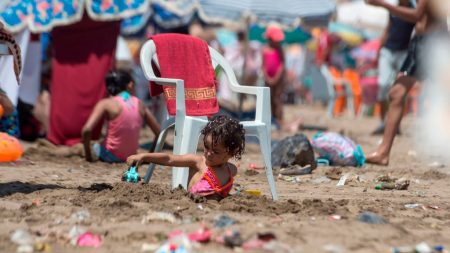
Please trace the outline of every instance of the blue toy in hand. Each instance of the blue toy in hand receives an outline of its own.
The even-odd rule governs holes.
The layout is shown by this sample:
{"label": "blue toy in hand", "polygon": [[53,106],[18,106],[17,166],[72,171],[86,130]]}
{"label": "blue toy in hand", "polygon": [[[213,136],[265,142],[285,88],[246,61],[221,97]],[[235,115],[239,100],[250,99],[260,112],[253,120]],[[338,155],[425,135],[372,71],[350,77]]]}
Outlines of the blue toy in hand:
{"label": "blue toy in hand", "polygon": [[122,181],[128,182],[135,183],[139,182],[141,179],[139,175],[136,170],[136,166],[132,166],[123,174],[122,179]]}

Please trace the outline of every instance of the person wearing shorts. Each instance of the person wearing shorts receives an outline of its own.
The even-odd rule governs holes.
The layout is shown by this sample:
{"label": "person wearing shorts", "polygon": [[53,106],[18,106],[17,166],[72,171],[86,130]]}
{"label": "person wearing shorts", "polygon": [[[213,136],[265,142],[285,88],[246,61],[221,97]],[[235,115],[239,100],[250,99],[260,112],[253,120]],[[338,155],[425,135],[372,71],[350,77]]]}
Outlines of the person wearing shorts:
{"label": "person wearing shorts", "polygon": [[386,122],[382,142],[374,152],[366,156],[366,162],[368,163],[386,166],[389,164],[390,154],[396,134],[403,116],[403,106],[408,93],[414,85],[418,84],[427,77],[423,70],[423,64],[421,60],[424,53],[424,46],[428,37],[435,33],[445,33],[448,37],[448,30],[443,31],[442,27],[446,27],[448,11],[444,5],[449,1],[437,0],[416,0],[416,8],[409,8],[402,6],[394,5],[384,0],[366,0],[366,3],[387,9],[390,13],[408,21],[416,23],[415,30],[415,36],[409,45],[407,57],[395,81],[389,92],[390,103],[386,118]]}
{"label": "person wearing shorts", "polygon": [[[378,92],[377,101],[381,108],[380,118],[382,123],[371,133],[374,135],[383,134],[384,128],[384,121],[388,107],[389,91],[406,58],[411,37],[415,24],[404,20],[391,14],[389,16],[389,22],[381,39],[382,46],[378,54]],[[399,0],[399,6],[412,7],[408,0]]]}

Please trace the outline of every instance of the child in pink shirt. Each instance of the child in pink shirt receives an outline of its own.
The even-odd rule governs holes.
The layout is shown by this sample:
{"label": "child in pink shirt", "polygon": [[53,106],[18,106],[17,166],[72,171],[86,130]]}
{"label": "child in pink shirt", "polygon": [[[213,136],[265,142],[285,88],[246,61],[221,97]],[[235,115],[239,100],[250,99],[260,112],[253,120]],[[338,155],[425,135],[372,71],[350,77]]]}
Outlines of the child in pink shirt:
{"label": "child in pink shirt", "polygon": [[263,50],[263,72],[266,85],[270,88],[271,94],[271,106],[272,114],[281,126],[283,124],[283,101],[282,96],[284,91],[284,87],[286,72],[284,54],[281,43],[284,39],[284,33],[281,28],[270,24],[267,28],[265,36],[268,41],[268,45]]}
{"label": "child in pink shirt", "polygon": [[106,138],[101,144],[93,144],[94,152],[100,160],[111,163],[120,162],[125,162],[126,158],[131,155],[136,153],[139,146],[139,133],[144,120],[150,127],[157,137],[160,131],[160,126],[147,107],[146,108],[140,100],[131,94],[133,90],[134,84],[129,73],[121,70],[116,71],[111,71],[106,77],[106,84],[108,93],[110,97],[101,100],[97,103],[88,120],[85,124],[82,130],[82,135],[86,160],[93,161],[91,150],[91,132],[95,125],[105,116],[108,123]]}

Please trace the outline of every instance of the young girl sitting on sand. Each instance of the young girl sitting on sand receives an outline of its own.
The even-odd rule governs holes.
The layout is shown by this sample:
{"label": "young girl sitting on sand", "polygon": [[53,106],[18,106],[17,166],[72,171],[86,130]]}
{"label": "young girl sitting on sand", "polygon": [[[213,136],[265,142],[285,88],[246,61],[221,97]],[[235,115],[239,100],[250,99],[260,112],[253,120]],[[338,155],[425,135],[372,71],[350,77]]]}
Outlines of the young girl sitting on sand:
{"label": "young girl sitting on sand", "polygon": [[139,99],[132,95],[134,84],[129,73],[122,70],[118,70],[109,72],[105,79],[108,93],[111,97],[103,99],[98,102],[82,130],[82,135],[86,161],[93,161],[91,150],[91,132],[95,125],[105,116],[108,122],[107,133],[105,141],[101,144],[97,143],[93,145],[94,152],[100,160],[111,163],[124,162],[128,156],[136,153],[139,146],[139,134],[143,120],[148,124],[157,137],[160,132],[160,126],[155,118]]}
{"label": "young girl sitting on sand", "polygon": [[245,131],[239,122],[227,116],[220,115],[211,120],[202,131],[204,146],[204,155],[198,155],[191,154],[181,155],[176,155],[164,153],[148,153],[132,155],[127,160],[128,165],[136,165],[136,169],[141,163],[153,163],[166,166],[187,167],[196,172],[190,180],[188,188],[189,192],[197,196],[203,196],[214,199],[219,199],[227,197],[233,185],[233,178],[237,173],[237,169],[235,165],[229,163],[229,159],[234,157],[237,161],[240,159],[245,147]]}

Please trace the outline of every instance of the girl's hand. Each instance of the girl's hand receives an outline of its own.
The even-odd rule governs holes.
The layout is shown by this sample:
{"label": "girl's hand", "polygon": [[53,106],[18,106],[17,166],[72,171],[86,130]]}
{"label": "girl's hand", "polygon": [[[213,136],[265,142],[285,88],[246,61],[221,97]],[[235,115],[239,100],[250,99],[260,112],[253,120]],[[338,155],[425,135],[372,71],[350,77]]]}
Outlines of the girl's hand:
{"label": "girl's hand", "polygon": [[138,167],[144,162],[145,154],[135,154],[137,155],[132,155],[127,158],[127,165],[130,166],[134,166]]}

